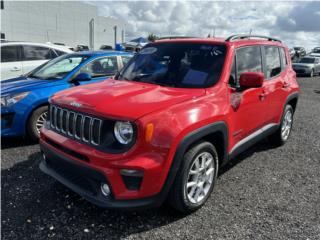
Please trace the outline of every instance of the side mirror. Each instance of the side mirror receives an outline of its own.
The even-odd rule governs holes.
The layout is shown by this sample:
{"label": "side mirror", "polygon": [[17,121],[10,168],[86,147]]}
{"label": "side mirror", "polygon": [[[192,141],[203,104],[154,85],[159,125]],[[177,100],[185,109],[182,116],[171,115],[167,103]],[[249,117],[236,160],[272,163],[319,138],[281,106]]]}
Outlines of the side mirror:
{"label": "side mirror", "polygon": [[262,87],[264,79],[264,74],[260,72],[245,72],[240,75],[240,87],[243,88],[257,88]]}
{"label": "side mirror", "polygon": [[90,74],[83,72],[81,73],[80,73],[74,78],[73,78],[72,82],[77,82],[86,81],[90,81],[92,79]]}

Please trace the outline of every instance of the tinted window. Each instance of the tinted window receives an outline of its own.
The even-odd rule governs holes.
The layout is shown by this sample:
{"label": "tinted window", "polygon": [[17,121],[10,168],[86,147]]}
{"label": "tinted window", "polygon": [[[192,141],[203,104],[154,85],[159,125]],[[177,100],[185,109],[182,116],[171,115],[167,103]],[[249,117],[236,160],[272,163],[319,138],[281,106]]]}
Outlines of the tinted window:
{"label": "tinted window", "polygon": [[126,56],[122,56],[121,59],[122,57],[122,61],[124,66],[128,63],[131,58],[132,57]]}
{"label": "tinted window", "polygon": [[118,71],[117,58],[113,56],[114,57],[108,57],[96,59],[89,63],[85,66],[81,68],[81,72],[86,72],[90,74],[93,78],[95,77],[108,76],[113,75]]}
{"label": "tinted window", "polygon": [[284,69],[288,64],[287,59],[284,48],[279,48],[280,50],[281,59],[283,67]]}
{"label": "tinted window", "polygon": [[237,78],[239,81],[241,73],[246,72],[262,72],[262,68],[261,51],[259,46],[254,46],[250,47],[245,47],[238,49],[236,53],[237,55]]}
{"label": "tinted window", "polygon": [[219,80],[225,57],[226,49],[225,45],[177,43],[163,43],[161,44],[151,44],[143,48],[140,52],[136,54],[126,67],[121,72],[117,79],[123,79],[175,87],[206,87],[211,86]]}
{"label": "tinted window", "polygon": [[270,46],[266,46],[265,48],[265,52],[266,70],[266,78],[271,78],[278,75],[281,71],[281,67],[280,58],[278,47]]}
{"label": "tinted window", "polygon": [[19,56],[19,46],[4,46],[2,47],[1,48],[1,62],[11,62],[20,61]]}
{"label": "tinted window", "polygon": [[24,61],[41,60],[51,59],[51,53],[50,49],[45,47],[28,45],[24,45],[23,48],[23,59]]}

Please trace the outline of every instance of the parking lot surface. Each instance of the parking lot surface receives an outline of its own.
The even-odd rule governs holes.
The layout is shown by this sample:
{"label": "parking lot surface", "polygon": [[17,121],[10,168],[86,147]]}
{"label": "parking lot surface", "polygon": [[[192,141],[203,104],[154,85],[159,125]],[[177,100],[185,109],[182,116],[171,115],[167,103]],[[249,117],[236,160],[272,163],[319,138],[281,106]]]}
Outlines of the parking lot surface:
{"label": "parking lot surface", "polygon": [[1,190],[2,221],[1,234],[2,239],[139,239],[278,239],[320,239],[320,77],[313,78],[299,78],[301,93],[297,109],[291,138],[284,147],[274,148],[266,141],[259,143],[233,160],[220,171],[220,176],[211,197],[203,208],[190,215],[180,215],[165,204],[162,208],[138,212],[121,212],[101,209],[87,202],[65,187],[41,172],[38,167],[41,157],[39,146],[22,139],[2,139]]}

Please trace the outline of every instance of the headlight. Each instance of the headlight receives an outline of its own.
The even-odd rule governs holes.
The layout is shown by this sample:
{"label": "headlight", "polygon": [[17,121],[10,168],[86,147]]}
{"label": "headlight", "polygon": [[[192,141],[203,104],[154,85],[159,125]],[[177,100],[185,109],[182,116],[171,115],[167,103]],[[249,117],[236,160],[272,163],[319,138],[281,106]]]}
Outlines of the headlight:
{"label": "headlight", "polygon": [[30,93],[28,92],[24,92],[22,93],[11,95],[2,96],[1,99],[1,106],[10,106],[18,102],[24,98]]}
{"label": "headlight", "polygon": [[132,140],[133,139],[134,131],[132,124],[129,122],[127,122],[117,121],[114,126],[114,134],[116,138],[120,143],[125,145],[129,144]]}

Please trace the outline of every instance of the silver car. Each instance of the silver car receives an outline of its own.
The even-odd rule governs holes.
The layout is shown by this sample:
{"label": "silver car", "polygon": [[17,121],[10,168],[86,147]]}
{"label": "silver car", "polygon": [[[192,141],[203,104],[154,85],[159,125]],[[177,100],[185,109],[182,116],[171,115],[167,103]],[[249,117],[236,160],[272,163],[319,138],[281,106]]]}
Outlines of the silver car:
{"label": "silver car", "polygon": [[296,62],[292,64],[292,66],[295,72],[299,75],[307,75],[311,77],[312,77],[317,74],[320,74],[320,58],[316,57],[308,56],[302,58]]}

